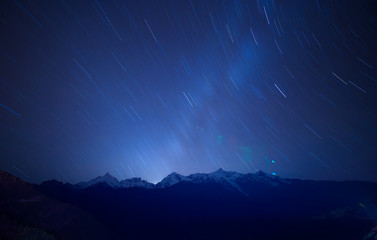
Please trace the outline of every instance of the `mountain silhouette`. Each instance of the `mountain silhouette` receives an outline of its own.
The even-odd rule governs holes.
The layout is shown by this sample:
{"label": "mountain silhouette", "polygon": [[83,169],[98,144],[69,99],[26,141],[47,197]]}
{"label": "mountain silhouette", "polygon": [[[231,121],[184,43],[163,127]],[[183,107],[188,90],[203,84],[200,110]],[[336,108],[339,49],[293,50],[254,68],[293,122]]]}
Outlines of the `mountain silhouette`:
{"label": "mountain silhouette", "polygon": [[[83,232],[94,233],[97,228],[93,228],[95,222],[109,230],[120,239],[290,239],[363,239],[363,237],[374,236],[377,217],[377,183],[354,181],[337,182],[333,181],[317,181],[282,178],[262,172],[243,174],[220,169],[211,173],[197,173],[186,176],[176,173],[172,173],[158,183],[153,184],[138,178],[119,180],[109,174],[78,184],[63,183],[55,180],[47,181],[39,185],[33,185],[22,182],[21,187],[10,187],[15,189],[14,194],[2,195],[1,213],[7,212],[14,219],[26,222],[28,216],[33,217],[30,210],[13,214],[4,202],[25,200],[30,201],[40,196],[49,200],[38,205],[31,205],[27,207],[39,211],[47,204],[52,213],[62,205],[71,207],[75,211],[67,212],[65,217],[84,215],[80,227],[67,224],[64,228],[72,228],[71,233],[79,235]],[[1,194],[10,190],[9,177],[1,179]],[[60,232],[40,223],[37,228],[42,232],[58,234]],[[65,220],[58,214],[51,214],[49,221],[58,225]],[[60,239],[74,239],[66,236],[59,235]],[[102,239],[115,239],[102,234]]]}
{"label": "mountain silhouette", "polygon": [[27,183],[12,175],[0,170],[0,239],[68,239],[105,239],[115,237],[104,224],[88,213],[74,205],[50,198],[40,192],[31,184]]}

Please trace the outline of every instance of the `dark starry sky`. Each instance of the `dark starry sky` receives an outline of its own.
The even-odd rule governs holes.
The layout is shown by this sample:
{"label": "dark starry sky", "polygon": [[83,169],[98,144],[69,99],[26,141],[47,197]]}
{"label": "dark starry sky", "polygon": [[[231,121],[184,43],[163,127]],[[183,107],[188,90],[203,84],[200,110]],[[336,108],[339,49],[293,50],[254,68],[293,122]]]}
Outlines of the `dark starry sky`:
{"label": "dark starry sky", "polygon": [[377,181],[377,5],[376,1],[327,1],[321,0],[259,1],[209,1],[205,0],[177,1],[90,1],[62,0],[58,1],[8,0],[0,2],[0,168],[31,182],[55,178],[63,181],[76,182],[89,179],[108,172],[120,179],[137,176],[155,183],[173,171],[183,174],[214,171],[219,168],[241,172],[254,172],[259,170],[285,177],[344,180],[356,179]]}

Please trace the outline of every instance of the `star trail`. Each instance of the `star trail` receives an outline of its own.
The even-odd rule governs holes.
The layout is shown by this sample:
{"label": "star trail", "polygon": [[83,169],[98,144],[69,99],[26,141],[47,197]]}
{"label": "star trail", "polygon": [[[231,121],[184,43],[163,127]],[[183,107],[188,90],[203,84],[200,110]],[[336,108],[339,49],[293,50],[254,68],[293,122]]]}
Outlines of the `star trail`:
{"label": "star trail", "polygon": [[171,172],[185,174],[214,171],[219,168],[245,173],[261,170],[269,174],[285,177],[330,180],[377,180],[377,14],[377,1],[294,0],[290,1],[219,1],[202,0],[174,1],[67,1],[1,0],[0,17],[0,168],[31,182],[38,182],[52,178],[73,183],[89,179],[108,172],[120,179],[139,177],[156,183]]}

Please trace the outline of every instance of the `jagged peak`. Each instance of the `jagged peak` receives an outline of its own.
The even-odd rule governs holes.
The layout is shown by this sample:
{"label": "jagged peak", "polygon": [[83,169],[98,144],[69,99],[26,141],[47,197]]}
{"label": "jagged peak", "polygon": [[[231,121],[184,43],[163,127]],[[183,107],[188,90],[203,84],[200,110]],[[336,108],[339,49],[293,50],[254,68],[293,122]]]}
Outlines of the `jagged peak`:
{"label": "jagged peak", "polygon": [[78,187],[84,188],[101,183],[105,183],[110,186],[115,188],[120,186],[118,179],[107,172],[107,173],[102,176],[100,176],[86,182],[82,182],[77,184]]}
{"label": "jagged peak", "polygon": [[242,175],[242,174],[232,171],[226,171],[222,168],[219,168],[219,169],[209,174],[208,175],[212,177],[223,178],[234,177],[238,177]]}
{"label": "jagged peak", "polygon": [[162,188],[172,186],[178,183],[183,182],[199,183],[203,182],[212,181],[226,183],[238,188],[237,182],[242,181],[240,182],[249,181],[260,181],[277,184],[279,177],[272,175],[260,170],[254,173],[243,174],[233,171],[227,171],[222,168],[220,168],[215,171],[210,173],[199,173],[191,174],[187,176],[182,175],[176,172],[172,172],[156,184],[151,183],[138,177],[126,179],[120,181],[115,177],[108,172],[103,175],[93,179],[87,182],[83,182],[76,185],[79,187],[84,188],[101,183],[104,183],[114,188],[128,188],[132,187],[153,188]]}
{"label": "jagged peak", "polygon": [[178,173],[174,172],[173,172],[171,173],[164,178],[163,180],[166,179],[181,179],[186,177]]}
{"label": "jagged peak", "polygon": [[112,175],[108,172],[105,172],[107,173],[102,176],[103,178],[107,178],[118,179]]}
{"label": "jagged peak", "polygon": [[158,183],[155,185],[159,187],[164,187],[171,186],[181,181],[185,181],[188,178],[178,173],[174,172],[172,172]]}
{"label": "jagged peak", "polygon": [[140,187],[143,188],[154,188],[155,185],[154,184],[140,178],[131,178],[129,179],[125,179],[121,181],[120,182],[121,187],[126,188]]}
{"label": "jagged peak", "polygon": [[173,176],[184,176],[176,172],[173,172],[171,173],[166,177]]}
{"label": "jagged peak", "polygon": [[102,176],[97,177],[89,181],[89,182],[92,181],[106,182],[110,181],[115,182],[119,182],[119,180],[115,177],[114,176],[107,172],[107,173]]}

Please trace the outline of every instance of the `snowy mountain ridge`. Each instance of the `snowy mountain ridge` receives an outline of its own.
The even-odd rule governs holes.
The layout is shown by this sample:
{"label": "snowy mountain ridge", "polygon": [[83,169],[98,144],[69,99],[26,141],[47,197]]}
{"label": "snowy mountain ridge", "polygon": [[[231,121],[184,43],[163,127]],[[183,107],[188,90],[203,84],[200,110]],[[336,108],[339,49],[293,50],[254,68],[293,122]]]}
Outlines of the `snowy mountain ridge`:
{"label": "snowy mountain ridge", "polygon": [[120,181],[115,177],[108,173],[105,174],[105,175],[97,177],[89,181],[85,182],[81,182],[75,185],[77,187],[81,189],[83,189],[102,183],[104,183],[113,188],[130,188],[134,187],[147,188],[153,188],[154,186],[155,185],[139,178],[135,178],[127,179]]}
{"label": "snowy mountain ridge", "polygon": [[83,189],[101,183],[105,183],[111,187],[115,188],[119,188],[120,186],[120,184],[117,178],[113,177],[111,174],[107,173],[105,175],[97,177],[93,179],[86,182],[81,182],[75,185],[76,186],[79,188]]}
{"label": "snowy mountain ridge", "polygon": [[277,186],[283,183],[288,183],[290,182],[277,176],[269,175],[261,171],[254,173],[241,174],[241,173],[230,171],[226,171],[221,168],[216,171],[211,173],[197,173],[186,176],[173,172],[156,184],[150,183],[140,178],[134,178],[118,181],[118,179],[107,173],[103,176],[98,177],[86,182],[82,182],[75,185],[77,187],[81,189],[87,188],[102,183],[104,183],[113,188],[146,188],[146,189],[171,187],[172,186],[182,182],[193,183],[218,183],[246,194],[242,188],[241,185],[246,183],[253,182],[263,183],[272,186]]}

